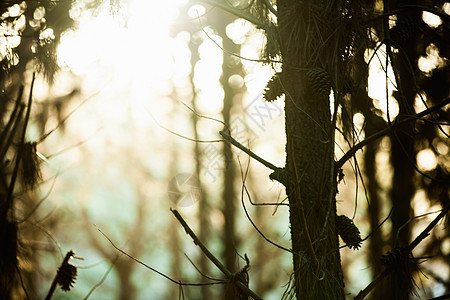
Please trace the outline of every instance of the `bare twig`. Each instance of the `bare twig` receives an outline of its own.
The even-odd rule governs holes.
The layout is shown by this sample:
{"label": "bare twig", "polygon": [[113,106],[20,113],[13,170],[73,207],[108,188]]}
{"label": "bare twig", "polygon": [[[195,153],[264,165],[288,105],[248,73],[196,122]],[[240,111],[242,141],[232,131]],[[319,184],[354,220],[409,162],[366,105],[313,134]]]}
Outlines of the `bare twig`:
{"label": "bare twig", "polygon": [[17,264],[15,265],[17,273],[19,277],[22,289],[24,292],[27,300],[30,300],[30,298],[27,290],[24,283],[23,278],[21,271],[17,265]]}
{"label": "bare twig", "polygon": [[[406,248],[407,253],[411,252],[419,243],[429,235],[429,233],[434,227],[448,212],[450,208],[450,203],[444,208],[443,208],[439,215],[416,237],[414,241],[409,244]],[[357,300],[361,300],[365,298],[371,291],[381,279],[385,278],[389,273],[391,269],[385,269],[382,273],[377,276],[367,287],[360,291],[354,299]]]}
{"label": "bare twig", "polygon": [[413,242],[411,242],[407,248],[409,252],[413,250],[419,243],[429,235],[429,233],[440,220],[446,215],[450,208],[450,203],[448,203],[434,220],[423,230],[419,236],[417,236]]}
{"label": "bare twig", "polygon": [[202,30],[204,34],[208,37],[208,39],[212,41],[221,51],[243,60],[252,62],[271,63],[282,63],[281,61],[266,59],[254,59],[246,57],[244,57],[225,48],[223,47],[210,36],[201,23],[200,19],[198,19]]}
{"label": "bare twig", "polygon": [[243,208],[248,220],[259,234],[269,243],[285,251],[295,254],[292,250],[284,247],[274,242],[267,238],[264,234],[256,225],[253,221],[248,212],[245,205],[244,200],[244,191],[245,191],[250,202],[252,203],[250,194],[245,184],[247,173],[244,174],[242,171],[242,166],[241,168],[242,183],[241,194],[241,201]]}
{"label": "bare twig", "polygon": [[277,167],[269,162],[263,159],[241,144],[232,137],[223,131],[219,131],[220,135],[228,142],[241,150],[247,154],[251,157],[259,162],[268,168],[273,169],[271,170],[277,171],[281,169]]}
{"label": "bare twig", "polygon": [[441,108],[450,103],[450,97],[448,97],[438,104],[417,114],[407,117],[400,121],[395,121],[393,125],[374,134],[368,137],[359,143],[354,146],[341,157],[336,163],[335,167],[336,170],[340,169],[346,161],[356,154],[355,153],[369,143],[375,140],[388,134],[399,127],[399,126],[423,117]]}
{"label": "bare twig", "polygon": [[[171,211],[183,227],[188,235],[191,237],[196,245],[199,246],[202,251],[227,278],[231,280],[235,275],[225,267],[206,247],[198,238],[185,221],[176,209],[171,209]],[[232,282],[243,292],[247,295],[253,298],[258,300],[258,299],[262,300],[262,298],[260,297],[250,289],[242,282],[238,280]]]}
{"label": "bare twig", "polygon": [[363,23],[369,23],[395,15],[405,11],[411,10],[415,10],[426,11],[428,12],[436,15],[448,22],[450,21],[450,17],[445,13],[429,7],[417,5],[403,5],[398,8],[398,9],[387,12],[366,21]]}
{"label": "bare twig", "polygon": [[53,190],[57,178],[59,174],[56,174],[54,177],[53,181],[50,188],[45,196],[36,204],[35,205],[28,213],[26,217],[19,221],[17,221],[18,224],[22,223],[30,218],[35,212],[43,202],[47,200]]}
{"label": "bare twig", "polygon": [[200,140],[192,138],[190,138],[174,131],[166,127],[159,123],[153,115],[149,110],[145,108],[146,110],[157,125],[168,132],[182,138],[193,142],[204,143],[210,143],[223,142],[223,140]]}
{"label": "bare twig", "polygon": [[114,243],[102,230],[97,227],[97,229],[110,243],[116,250],[128,257],[137,263],[152,271],[165,278],[173,283],[174,283],[181,286],[201,286],[217,284],[216,282],[204,283],[183,283],[185,282],[178,281],[159,271],[150,266],[129,254],[114,244]]}
{"label": "bare twig", "polygon": [[224,280],[215,278],[212,277],[203,273],[195,264],[189,257],[185,252],[184,254],[185,256],[191,264],[200,274],[201,275],[206,278],[213,281],[217,281],[223,283],[224,283]]}
{"label": "bare twig", "polygon": [[258,28],[265,29],[266,26],[260,21],[254,17],[243,12],[243,11],[225,4],[224,5],[224,1],[210,0],[200,0],[203,2],[219,8],[238,17],[246,20],[252,23],[258,27]]}
{"label": "bare twig", "polygon": [[89,292],[84,298],[84,300],[87,300],[89,297],[94,291],[97,288],[101,285],[102,285],[113,268],[115,264],[119,257],[119,255],[116,255],[116,256],[111,263],[110,267],[108,269],[103,276],[100,281],[93,286]]}
{"label": "bare twig", "polygon": [[265,0],[263,1],[264,3],[271,12],[276,16],[278,16],[278,13],[272,5],[269,0]]}
{"label": "bare twig", "polygon": [[100,90],[95,93],[91,95],[84,100],[80,103],[62,119],[55,127],[48,132],[41,136],[37,141],[37,143],[41,143],[42,142],[50,135],[54,132],[61,126],[78,110],[87,102],[97,95],[102,91]]}

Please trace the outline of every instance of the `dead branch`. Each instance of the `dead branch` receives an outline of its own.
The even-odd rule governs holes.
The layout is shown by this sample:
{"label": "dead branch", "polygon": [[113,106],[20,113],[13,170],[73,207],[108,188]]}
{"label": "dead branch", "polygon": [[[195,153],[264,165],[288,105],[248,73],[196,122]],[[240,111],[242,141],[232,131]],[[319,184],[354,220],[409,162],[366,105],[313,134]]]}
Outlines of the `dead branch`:
{"label": "dead branch", "polygon": [[199,246],[202,251],[227,278],[231,281],[243,292],[250,297],[258,300],[263,298],[260,297],[250,289],[242,282],[239,280],[232,280],[235,278],[235,274],[230,271],[214,256],[198,238],[185,221],[176,209],[171,209],[171,213],[172,212],[183,227],[188,235],[193,239],[195,245]]}
{"label": "dead branch", "polygon": [[94,291],[97,288],[101,285],[102,285],[113,268],[119,257],[119,253],[112,261],[110,266],[103,276],[99,282],[94,285],[88,293],[83,299],[83,300],[87,300],[89,297]]}
{"label": "dead branch", "polygon": [[223,131],[219,131],[220,135],[228,142],[234,146],[238,148],[247,154],[254,159],[262,164],[268,168],[272,169],[274,171],[278,171],[282,168],[279,168],[267,161],[263,159],[241,144],[236,140],[228,134]]}
{"label": "dead branch", "polygon": [[[406,248],[406,250],[409,254],[419,243],[429,235],[429,233],[442,218],[447,214],[450,209],[450,203],[446,205],[446,206],[434,220],[416,237],[414,241],[409,244]],[[385,269],[382,273],[377,276],[367,287],[360,291],[354,299],[357,300],[361,300],[365,298],[372,290],[380,280],[384,278],[389,274],[391,269]]]}
{"label": "dead branch", "polygon": [[115,244],[102,230],[97,227],[97,229],[110,243],[116,250],[128,257],[137,263],[154,272],[172,282],[180,286],[201,286],[217,284],[217,282],[201,283],[184,283],[180,281],[178,281],[159,271],[143,262],[129,254],[117,246]]}
{"label": "dead branch", "polygon": [[407,117],[400,121],[396,120],[393,125],[374,134],[368,137],[354,146],[343,155],[335,164],[335,169],[338,170],[342,167],[347,160],[354,156],[357,151],[361,149],[366,145],[371,142],[392,132],[400,126],[410,122],[421,118],[441,108],[450,103],[450,97],[448,97],[438,104],[423,111],[414,115]]}
{"label": "dead branch", "polygon": [[243,191],[245,191],[247,195],[248,198],[251,199],[250,196],[249,192],[247,188],[244,183],[242,187],[241,196],[241,202],[245,213],[247,217],[247,218],[255,229],[266,241],[275,246],[285,251],[295,254],[292,250],[284,247],[272,241],[265,236],[262,232],[256,225],[251,218],[247,210],[243,200]]}

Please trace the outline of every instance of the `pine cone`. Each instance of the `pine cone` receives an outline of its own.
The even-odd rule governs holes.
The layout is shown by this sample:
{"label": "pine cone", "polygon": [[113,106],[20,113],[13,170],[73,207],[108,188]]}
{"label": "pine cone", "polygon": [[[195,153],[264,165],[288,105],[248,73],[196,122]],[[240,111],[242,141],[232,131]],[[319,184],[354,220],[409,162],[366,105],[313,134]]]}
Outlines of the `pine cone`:
{"label": "pine cone", "polygon": [[66,291],[70,291],[70,290],[74,285],[76,279],[77,273],[77,268],[73,265],[67,262],[62,265],[62,266],[58,268],[57,275],[57,281],[59,285],[60,285],[62,290]]}
{"label": "pine cone", "polygon": [[361,245],[362,240],[361,238],[359,229],[356,226],[351,219],[343,215],[339,215],[337,216],[336,217],[336,226],[338,233],[341,237],[345,244],[351,249],[358,249]]}
{"label": "pine cone", "polygon": [[320,68],[314,68],[310,70],[309,70],[306,75],[307,75],[312,87],[317,95],[325,97],[328,97],[330,93],[331,87],[331,79],[329,75],[324,69]]}
{"label": "pine cone", "polygon": [[283,95],[284,91],[280,81],[279,73],[276,73],[268,82],[264,90],[263,96],[265,101],[271,102],[275,101],[279,97]]}

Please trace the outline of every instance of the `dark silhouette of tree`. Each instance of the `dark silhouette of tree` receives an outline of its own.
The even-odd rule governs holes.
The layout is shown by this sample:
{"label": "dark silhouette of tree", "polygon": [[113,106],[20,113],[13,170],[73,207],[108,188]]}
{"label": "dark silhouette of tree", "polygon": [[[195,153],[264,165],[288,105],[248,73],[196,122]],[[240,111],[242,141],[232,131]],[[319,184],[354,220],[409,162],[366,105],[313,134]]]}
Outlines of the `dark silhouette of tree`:
{"label": "dark silhouette of tree", "polygon": [[[209,273],[208,259],[223,273],[224,279],[205,278],[196,283],[180,282],[179,253],[174,256],[173,279],[136,259],[143,252],[142,239],[131,239],[126,252],[120,249],[105,235],[114,248],[124,255],[113,262],[120,280],[120,299],[132,299],[137,294],[131,278],[134,268],[125,256],[166,278],[181,289],[185,286],[201,287],[202,298],[211,297],[210,284],[224,285],[224,299],[261,299],[249,286],[249,258],[245,256],[245,267],[237,269],[237,249],[241,242],[236,231],[236,162],[232,154],[232,146],[238,148],[274,172],[269,177],[285,186],[288,197],[289,219],[292,246],[288,250],[264,236],[265,228],[256,226],[244,205],[245,213],[254,228],[267,242],[292,255],[292,276],[283,298],[314,299],[345,299],[344,277],[347,269],[341,266],[339,236],[347,247],[356,251],[367,238],[370,248],[368,261],[372,269],[373,281],[354,298],[363,299],[371,293],[373,299],[384,298],[409,299],[415,291],[421,270],[449,290],[448,275],[434,274],[432,266],[439,263],[449,268],[450,254],[442,249],[442,240],[450,238],[448,226],[438,234],[434,228],[447,215],[449,208],[449,94],[448,73],[449,17],[443,8],[449,2],[400,0],[392,1],[339,1],[249,0],[230,2],[202,0],[220,9],[209,13],[214,18],[207,20],[222,38],[224,50],[221,83],[224,90],[223,120],[226,126],[220,133],[224,141],[223,156],[225,160],[222,209],[225,221],[223,239],[223,264],[205,246],[210,239],[207,215],[212,204],[201,197],[199,239],[177,210],[171,212],[207,258],[200,260],[199,273]],[[34,298],[32,270],[22,270],[19,262],[26,254],[27,232],[19,220],[34,212],[32,197],[23,197],[41,181],[36,148],[39,142],[29,142],[26,138],[33,101],[32,93],[36,74],[41,72],[51,83],[57,70],[55,50],[62,32],[72,25],[68,12],[72,1],[8,1],[0,4],[1,22],[12,36],[22,36],[19,45],[11,46],[2,54],[0,119],[0,240],[5,247],[0,247],[0,298]],[[235,92],[229,83],[230,76],[241,72],[241,65],[232,54],[240,50],[226,35],[225,27],[237,18],[244,18],[266,34],[267,43],[260,62],[272,65],[275,74],[267,84],[263,97],[268,102],[285,99],[286,162],[284,167],[277,167],[261,158],[234,139],[230,130]],[[359,221],[338,214],[336,196],[350,160],[356,180],[361,180],[368,199],[367,214],[371,233],[363,240],[356,225]],[[400,108],[396,116],[390,106],[383,112],[368,95],[369,66],[372,59],[380,59],[387,75],[391,67],[394,75],[385,77],[397,87],[393,95]],[[413,199],[420,193],[425,194],[431,205],[438,204],[443,210],[429,217],[426,228],[414,235],[423,216],[418,216]],[[377,154],[381,153],[380,137],[388,141],[393,179],[387,186],[378,176]],[[139,204],[133,229],[138,237],[144,236],[144,195],[137,185]],[[106,258],[111,260],[116,256],[89,231],[90,243]],[[194,138],[198,140],[198,117],[196,113],[196,94],[192,71],[191,75]],[[50,108],[42,106],[37,116],[43,139]],[[364,117],[364,139],[360,140],[353,119],[357,112]],[[424,11],[440,17],[441,24],[433,27],[425,21]],[[196,176],[200,177],[201,150],[196,144],[193,151],[196,159]],[[422,168],[420,157],[424,152],[436,162],[432,167]],[[198,45],[191,38],[192,67],[199,60]],[[435,58],[437,65],[427,70],[420,62],[426,56]],[[63,100],[54,98],[55,113],[61,114]],[[31,60],[34,74],[31,80],[25,75]],[[180,245],[178,234],[171,247],[175,253]],[[343,135],[347,145],[337,144],[337,134]],[[356,152],[364,150],[363,163],[358,162]],[[242,195],[250,196],[243,177]],[[19,203],[32,208],[23,212],[17,209]],[[336,145],[344,149],[342,157],[335,151]],[[384,217],[387,203],[392,214]],[[94,1],[86,1],[86,7],[94,7]],[[73,255],[70,251],[61,266]],[[256,291],[264,293],[265,289],[257,286]],[[176,171],[176,159],[171,170]],[[192,37],[197,30],[190,30]],[[386,102],[390,93],[386,90]]]}
{"label": "dark silhouette of tree", "polygon": [[[0,299],[10,299],[16,297],[36,298],[37,276],[31,276],[37,263],[34,248],[31,241],[39,236],[33,223],[35,210],[39,203],[32,191],[41,181],[39,161],[36,152],[38,141],[29,141],[27,137],[32,103],[34,107],[33,90],[35,75],[31,78],[24,75],[32,62],[31,71],[42,74],[51,82],[58,68],[56,61],[56,46],[59,42],[62,33],[72,25],[73,20],[68,16],[72,1],[3,1],[0,5],[2,36],[2,45],[0,77],[0,176],[0,241],[2,245],[0,252]],[[31,268],[23,268],[24,261],[30,262]],[[47,120],[40,120],[41,129]],[[18,209],[21,205],[26,210]]]}
{"label": "dark silhouette of tree", "polygon": [[[437,43],[444,45],[448,16],[442,12],[442,3],[427,3],[428,6],[419,6],[407,1],[384,1],[381,10],[378,2],[319,1],[315,2],[277,1],[275,9],[269,1],[248,2],[247,10],[244,4],[231,6],[213,1],[204,1],[250,21],[265,31],[268,41],[263,61],[280,60],[282,70],[267,85],[265,96],[269,102],[285,94],[287,148],[286,168],[276,170],[270,177],[284,183],[289,198],[293,261],[293,283],[289,295],[311,299],[344,299],[344,287],[339,255],[338,246],[337,232],[350,247],[359,248],[360,236],[348,236],[349,232],[357,232],[349,220],[343,229],[336,221],[336,192],[337,176],[343,173],[340,167],[360,149],[367,145],[366,168],[369,178],[369,211],[372,230],[377,231],[380,226],[380,204],[375,177],[376,169],[373,163],[377,149],[376,140],[388,134],[391,143],[393,178],[390,194],[392,209],[391,251],[381,256],[382,244],[379,232],[375,232],[373,242],[378,244],[371,261],[379,267],[374,272],[384,271],[356,298],[361,299],[383,279],[387,284],[385,296],[408,298],[413,291],[417,260],[413,258],[411,251],[423,240],[423,234],[412,241],[410,236],[412,215],[411,200],[418,188],[415,182],[417,130],[415,119],[428,118],[425,122],[435,132],[447,125],[448,117],[441,108],[448,104],[448,83],[443,85],[445,90],[434,103],[429,102],[426,106],[432,108],[416,115],[414,104],[420,88],[417,84],[420,72],[417,67],[414,45],[419,45],[430,30],[421,19],[422,11],[428,11],[443,18],[443,26],[427,36],[439,36]],[[392,66],[395,78],[385,77],[398,85],[394,95],[399,105],[399,114],[395,121],[391,111],[387,110],[387,124],[382,120],[367,94],[367,65],[362,55],[369,47],[379,53],[381,44],[387,45],[385,67]],[[357,112],[364,113],[366,139],[360,143],[354,138],[349,141],[350,150],[336,162],[334,153],[335,133],[338,116],[347,127],[347,134],[354,130],[353,116]],[[422,173],[424,182],[445,182]],[[329,90],[333,91],[334,112],[330,112]],[[448,189],[440,187],[443,200],[448,198]],[[445,200],[443,213],[434,220],[439,220],[448,210]],[[270,23],[269,12],[276,16],[276,23]],[[361,174],[358,166],[354,166],[357,177]],[[438,121],[435,112],[444,118]],[[396,20],[392,26],[388,19]]]}

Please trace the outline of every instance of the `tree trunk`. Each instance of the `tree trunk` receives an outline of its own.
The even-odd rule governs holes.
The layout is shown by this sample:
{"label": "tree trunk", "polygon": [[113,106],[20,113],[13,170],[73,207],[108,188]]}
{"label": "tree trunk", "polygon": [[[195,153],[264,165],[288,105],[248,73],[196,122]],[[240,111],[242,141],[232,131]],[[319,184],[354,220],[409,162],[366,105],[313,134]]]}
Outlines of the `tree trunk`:
{"label": "tree trunk", "polygon": [[[339,9],[333,5],[321,13],[330,15],[330,24],[316,23],[315,32],[308,31],[307,26],[311,22],[310,17],[312,4],[288,0],[278,1],[278,24],[280,32],[280,44],[283,63],[282,84],[285,89],[285,112],[286,116],[287,152],[286,168],[290,179],[287,185],[290,207],[290,218],[294,272],[294,284],[293,289],[298,299],[344,299],[344,287],[340,259],[338,239],[335,227],[336,206],[335,197],[336,178],[334,172],[334,126],[332,122],[329,97],[323,94],[319,95],[309,82],[306,73],[315,67],[327,68],[329,73],[336,71],[332,56],[337,54],[325,49],[324,42],[312,40],[320,33],[327,37],[329,28],[333,19],[338,20]],[[335,38],[331,36],[327,43],[334,47]],[[301,194],[299,196],[295,190],[297,183]],[[317,10],[324,3],[315,3]],[[295,182],[295,170],[300,182]],[[315,56],[321,48],[321,56]],[[303,229],[306,222],[307,232]]]}
{"label": "tree trunk", "polygon": [[[199,232],[198,237],[206,246],[209,238],[210,225],[209,218],[210,217],[208,200],[203,188],[201,179],[202,163],[201,164],[202,156],[201,148],[199,143],[194,143],[195,169],[195,174],[198,180],[199,188],[198,208]],[[199,41],[195,39],[195,31],[191,30],[191,41],[189,44],[189,48],[191,55],[191,61],[190,59],[191,66],[190,81],[192,89],[192,108],[197,112],[197,94],[194,79],[194,73],[195,67],[200,58],[198,51]],[[200,271],[204,274],[209,274],[209,261],[205,255],[200,255],[198,264]],[[194,140],[200,140],[198,132],[198,120],[199,118],[197,114],[193,113],[192,116],[192,123],[194,134]],[[205,285],[201,287],[202,299],[210,299],[211,297],[210,287]],[[202,276],[202,283],[206,283],[207,279]]]}
{"label": "tree trunk", "polygon": [[[235,165],[232,158],[232,146],[228,143],[223,143],[223,157],[225,161],[224,168],[224,185],[222,197],[223,203],[223,213],[225,221],[224,228],[224,256],[226,268],[232,272],[236,272],[236,249],[238,242],[235,236],[235,203],[236,199],[235,186]],[[220,80],[224,91],[223,107],[222,114],[225,126],[230,126],[231,110],[233,103],[233,99],[234,93],[228,82],[229,77],[233,74],[230,59],[230,54],[224,51],[223,56],[222,75]],[[233,52],[238,47],[226,36],[225,27],[229,22],[224,22],[218,29],[219,34],[223,40],[223,47]],[[225,288],[224,299],[232,299],[234,290],[226,285]]]}

